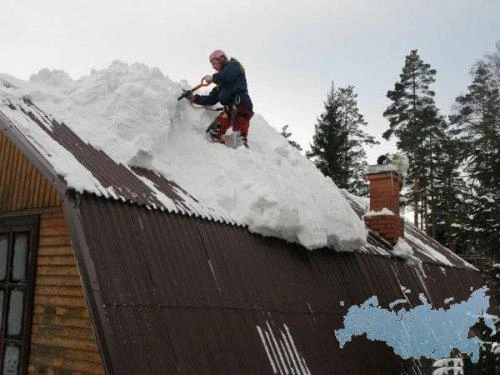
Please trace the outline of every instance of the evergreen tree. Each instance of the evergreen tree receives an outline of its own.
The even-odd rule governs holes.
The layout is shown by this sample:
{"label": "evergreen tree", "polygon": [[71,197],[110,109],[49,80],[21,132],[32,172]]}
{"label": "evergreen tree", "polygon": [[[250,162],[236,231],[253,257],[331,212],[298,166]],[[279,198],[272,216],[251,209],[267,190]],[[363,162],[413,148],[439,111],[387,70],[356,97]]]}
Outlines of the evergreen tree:
{"label": "evergreen tree", "polygon": [[410,166],[408,172],[408,180],[412,182],[408,186],[408,192],[404,195],[403,203],[410,203],[414,211],[414,223],[421,228],[429,225],[430,216],[432,212],[431,207],[434,203],[428,199],[429,190],[433,188],[432,184],[435,176],[435,151],[439,150],[436,143],[438,138],[442,135],[447,124],[440,118],[434,102],[434,92],[430,87],[435,81],[436,70],[431,69],[430,65],[423,62],[415,49],[405,58],[405,64],[400,75],[400,80],[395,83],[394,90],[387,91],[387,96],[392,102],[383,114],[389,121],[389,129],[383,133],[383,137],[389,139],[394,134],[398,139],[397,148],[409,156]]}
{"label": "evergreen tree", "polygon": [[435,176],[431,192],[432,212],[432,217],[430,221],[430,231],[435,239],[455,252],[459,252],[463,251],[463,241],[461,229],[465,223],[464,218],[468,216],[467,206],[463,204],[464,197],[468,194],[466,186],[460,172],[460,166],[463,159],[460,154],[461,147],[461,143],[456,140],[455,134],[451,131],[447,131],[436,143]]}
{"label": "evergreen tree", "polygon": [[306,152],[307,157],[312,159],[315,164],[325,176],[331,177],[338,187],[345,189],[354,194],[364,196],[368,195],[368,186],[364,179],[364,173],[367,165],[365,152],[363,146],[376,144],[374,137],[369,135],[362,130],[367,124],[357,107],[357,95],[354,91],[354,86],[336,89],[333,83],[325,101],[325,112],[320,115],[316,124],[310,151]]}
{"label": "evergreen tree", "polygon": [[[466,190],[461,201],[466,212],[457,234],[461,237],[462,255],[480,270],[490,290],[492,313],[500,316],[499,306],[500,292],[498,270],[494,265],[500,263],[500,253],[498,249],[500,227],[498,201],[500,197],[500,67],[500,43],[497,43],[496,52],[474,65],[471,71],[472,82],[466,93],[457,97],[450,120],[459,136],[461,147],[462,169],[465,175]],[[487,332],[484,348],[481,352],[479,365],[482,373],[497,373],[500,369],[500,352],[491,350],[491,343],[500,341],[500,320],[495,323],[495,332]]]}
{"label": "evergreen tree", "polygon": [[496,41],[496,50],[493,54],[489,55],[486,56],[486,63],[496,79],[497,82],[500,82],[500,41]]}
{"label": "evergreen tree", "polygon": [[[499,198],[500,158],[499,152],[500,98],[500,42],[496,42],[496,52],[475,64],[471,71],[472,82],[466,93],[457,97],[450,120],[452,126],[448,133],[450,137],[448,156],[448,169],[439,170],[440,174],[451,176],[448,183],[439,194],[445,195],[450,193],[451,199],[446,200],[452,203],[443,209],[439,209],[440,214],[451,216],[452,228],[445,228],[451,241],[446,240],[437,232],[437,239],[457,252],[479,269],[489,288],[491,313],[499,315],[500,285],[499,269],[500,253],[498,249],[500,224],[497,222],[500,215],[497,202]],[[478,338],[485,342],[480,352],[479,363],[473,367],[474,373],[500,373],[500,353],[492,351],[492,343],[500,341],[500,320],[497,320],[493,331],[484,325],[476,329]]]}
{"label": "evergreen tree", "polygon": [[[469,193],[466,197],[470,212],[468,216],[469,220],[464,229],[467,233],[469,247],[478,251],[489,248],[492,253],[496,248],[500,240],[499,235],[500,225],[498,221],[500,214],[497,203],[500,197],[500,136],[499,132],[500,124],[500,78],[494,64],[489,64],[485,61],[481,61],[472,68],[472,84],[468,86],[468,92],[456,98],[456,106],[453,114],[450,118],[460,136],[463,145],[462,150],[464,158],[463,167],[466,174]],[[497,50],[497,60],[500,54]]]}
{"label": "evergreen tree", "polygon": [[286,138],[289,144],[295,148],[300,151],[302,151],[302,148],[299,143],[295,142],[295,141],[290,139],[292,133],[288,132],[287,130],[289,126],[288,124],[282,127],[282,130],[280,134],[285,138]]}

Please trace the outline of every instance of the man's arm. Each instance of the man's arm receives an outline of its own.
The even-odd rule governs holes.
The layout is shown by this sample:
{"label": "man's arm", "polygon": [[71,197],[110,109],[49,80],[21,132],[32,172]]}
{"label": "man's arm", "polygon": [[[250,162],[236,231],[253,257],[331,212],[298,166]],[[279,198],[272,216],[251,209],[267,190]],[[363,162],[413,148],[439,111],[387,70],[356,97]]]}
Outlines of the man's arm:
{"label": "man's arm", "polygon": [[197,104],[202,105],[204,106],[209,105],[215,105],[219,100],[219,92],[218,87],[216,87],[210,91],[209,95],[194,95],[193,103]]}

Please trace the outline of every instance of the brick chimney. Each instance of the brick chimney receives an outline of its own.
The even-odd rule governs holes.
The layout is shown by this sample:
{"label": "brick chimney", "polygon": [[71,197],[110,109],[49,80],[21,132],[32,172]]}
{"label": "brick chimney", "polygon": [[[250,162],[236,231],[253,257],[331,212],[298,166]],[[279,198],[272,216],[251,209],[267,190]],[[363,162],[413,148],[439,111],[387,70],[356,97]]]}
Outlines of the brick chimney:
{"label": "brick chimney", "polygon": [[370,182],[370,210],[364,217],[365,224],[371,229],[377,232],[392,245],[396,244],[399,237],[404,237],[404,221],[399,214],[399,199],[400,177],[396,166],[392,164],[387,164],[383,165],[373,165],[369,167],[366,177]]}

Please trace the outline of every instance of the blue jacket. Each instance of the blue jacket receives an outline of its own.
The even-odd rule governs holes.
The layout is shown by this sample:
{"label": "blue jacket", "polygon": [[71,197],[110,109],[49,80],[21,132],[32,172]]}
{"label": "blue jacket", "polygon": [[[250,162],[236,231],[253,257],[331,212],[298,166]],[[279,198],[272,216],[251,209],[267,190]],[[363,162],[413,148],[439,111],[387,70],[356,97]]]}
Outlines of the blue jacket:
{"label": "blue jacket", "polygon": [[219,102],[223,105],[229,105],[233,104],[236,96],[240,95],[240,103],[250,110],[253,110],[253,105],[248,93],[247,83],[244,68],[240,62],[233,58],[224,66],[220,72],[213,74],[212,80],[217,86],[207,95],[194,95],[194,103],[201,105],[213,105]]}

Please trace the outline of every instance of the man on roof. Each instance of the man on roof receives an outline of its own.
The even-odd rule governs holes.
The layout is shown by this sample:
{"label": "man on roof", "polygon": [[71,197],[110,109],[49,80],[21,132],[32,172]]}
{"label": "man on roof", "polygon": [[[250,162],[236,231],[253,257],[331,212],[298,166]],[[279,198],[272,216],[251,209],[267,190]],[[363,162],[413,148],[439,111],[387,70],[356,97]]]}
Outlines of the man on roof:
{"label": "man on roof", "polygon": [[206,130],[207,139],[213,142],[218,142],[225,143],[225,133],[231,127],[236,136],[236,146],[242,144],[248,147],[247,140],[250,120],[253,115],[253,104],[248,93],[247,83],[244,69],[241,63],[234,58],[229,59],[224,51],[220,50],[215,50],[209,55],[210,62],[216,73],[205,76],[203,80],[207,83],[215,83],[216,87],[207,95],[195,95],[191,93],[188,97],[191,103],[202,105],[213,105],[219,102],[224,105],[224,109]]}

